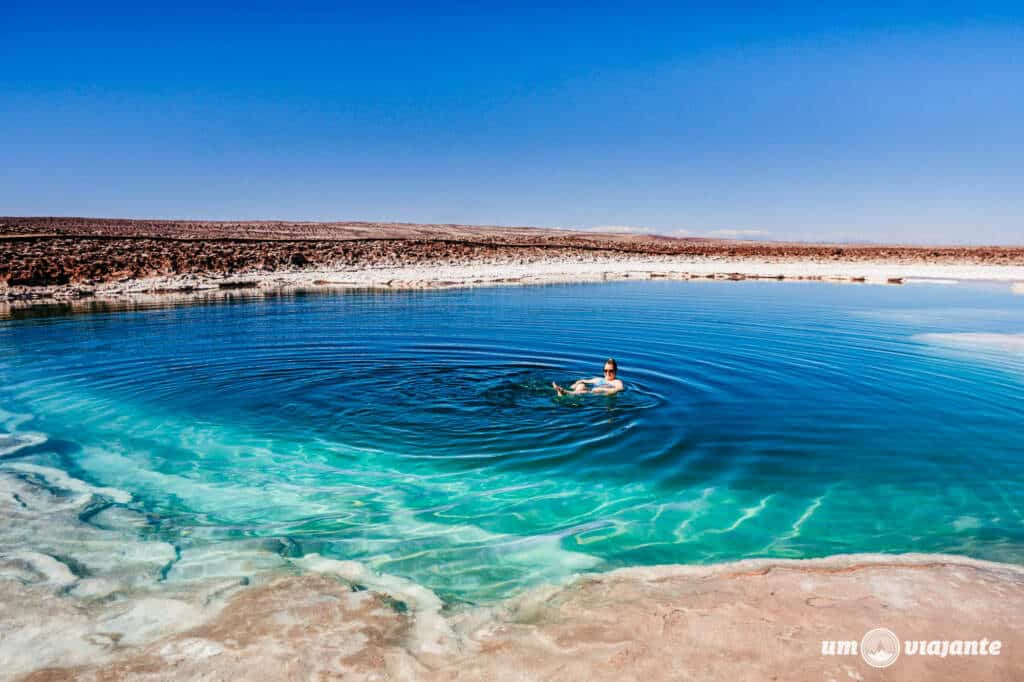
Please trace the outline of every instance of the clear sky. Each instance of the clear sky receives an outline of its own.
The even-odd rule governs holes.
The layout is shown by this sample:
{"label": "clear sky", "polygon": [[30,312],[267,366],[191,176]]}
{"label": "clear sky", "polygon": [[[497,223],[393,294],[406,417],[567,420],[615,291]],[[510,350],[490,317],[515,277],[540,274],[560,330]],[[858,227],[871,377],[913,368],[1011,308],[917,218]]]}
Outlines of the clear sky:
{"label": "clear sky", "polygon": [[777,239],[1024,243],[1024,6],[1019,3],[777,3],[710,3],[702,6],[587,3],[516,7],[510,3],[402,4],[217,3],[2,2],[0,17],[0,214],[235,219],[348,219],[637,229],[679,234],[749,235]]}

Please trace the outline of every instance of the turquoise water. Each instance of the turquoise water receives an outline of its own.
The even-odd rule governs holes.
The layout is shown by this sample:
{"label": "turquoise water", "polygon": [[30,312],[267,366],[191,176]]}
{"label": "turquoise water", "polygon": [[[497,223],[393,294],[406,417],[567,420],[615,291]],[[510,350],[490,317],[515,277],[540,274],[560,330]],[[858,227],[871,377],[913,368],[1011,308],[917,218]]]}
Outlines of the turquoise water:
{"label": "turquoise water", "polygon": [[[96,493],[78,518],[86,525],[123,508],[137,512],[121,532],[174,545],[177,558],[162,570],[166,577],[185,566],[201,575],[231,574],[241,554],[257,547],[261,556],[299,557],[311,553],[364,562],[378,571],[409,578],[453,601],[486,601],[577,572],[640,564],[717,562],[752,557],[810,557],[849,552],[948,552],[1010,562],[1024,561],[1024,344],[1024,298],[999,285],[846,286],[805,283],[635,282],[395,293],[365,292],[244,299],[223,303],[74,314],[50,311],[0,320],[0,466],[48,486],[55,477],[35,475],[23,465],[46,467],[115,492]],[[549,382],[598,375],[605,357],[616,356],[628,390],[617,397],[554,398]],[[47,545],[44,539],[0,534],[0,542]]]}

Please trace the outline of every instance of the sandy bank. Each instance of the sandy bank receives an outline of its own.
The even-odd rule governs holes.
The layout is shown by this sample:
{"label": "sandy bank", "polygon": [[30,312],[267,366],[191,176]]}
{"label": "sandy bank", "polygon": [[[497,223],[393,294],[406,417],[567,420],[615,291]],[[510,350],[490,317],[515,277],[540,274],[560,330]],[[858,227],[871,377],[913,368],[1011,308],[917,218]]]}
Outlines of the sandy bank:
{"label": "sandy bank", "polygon": [[[308,679],[531,680],[539,679],[642,680],[1015,680],[1024,677],[1024,568],[942,555],[850,555],[803,561],[754,560],[704,567],[675,566],[635,568],[582,577],[566,587],[539,589],[497,606],[438,614],[431,599],[409,594],[405,583],[381,583],[380,591],[353,589],[343,561],[336,573],[326,561],[317,572],[288,577],[239,591],[200,624],[137,646],[122,646],[111,636],[100,663],[40,669],[26,677],[33,680]],[[999,656],[924,656],[905,653],[883,672],[869,666],[860,655],[822,655],[822,640],[860,641],[875,626],[889,628],[902,640],[999,640]]]}

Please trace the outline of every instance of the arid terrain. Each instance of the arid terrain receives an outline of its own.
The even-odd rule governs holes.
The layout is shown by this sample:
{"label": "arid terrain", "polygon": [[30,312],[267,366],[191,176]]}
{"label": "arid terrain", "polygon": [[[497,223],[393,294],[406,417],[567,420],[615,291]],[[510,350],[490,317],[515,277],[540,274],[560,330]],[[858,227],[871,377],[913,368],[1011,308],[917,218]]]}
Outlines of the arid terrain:
{"label": "arid terrain", "polygon": [[172,279],[142,290],[189,289],[195,285],[173,279],[192,276],[222,278],[226,276],[420,266],[513,265],[633,260],[684,263],[716,261],[720,272],[730,273],[729,264],[842,264],[871,263],[1009,267],[1024,267],[1024,247],[936,247],[739,241],[588,232],[540,228],[352,222],[322,223],[288,222],[208,222],[66,218],[34,218],[0,217],[0,297],[13,299],[58,296],[69,298],[93,295],[96,285],[163,278]]}

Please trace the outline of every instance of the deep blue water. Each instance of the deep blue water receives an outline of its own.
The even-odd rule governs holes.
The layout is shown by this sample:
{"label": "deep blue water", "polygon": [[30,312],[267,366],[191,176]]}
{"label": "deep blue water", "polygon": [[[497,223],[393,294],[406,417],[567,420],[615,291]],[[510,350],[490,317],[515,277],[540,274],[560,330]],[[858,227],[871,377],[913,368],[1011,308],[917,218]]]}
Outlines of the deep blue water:
{"label": "deep blue water", "polygon": [[[810,557],[849,552],[948,552],[1011,562],[1024,561],[1024,343],[1024,300],[1002,285],[845,286],[807,283],[635,282],[629,283],[285,296],[163,308],[23,315],[0,321],[0,448],[0,469],[27,463],[58,469],[82,481],[131,493],[127,504],[98,496],[92,507],[124,506],[145,513],[126,532],[171,543],[202,570],[222,571],[235,547],[251,546],[292,558],[311,553],[366,562],[378,571],[411,578],[454,600],[486,600],[579,571],[658,563],[703,563],[753,557]],[[549,382],[596,376],[607,356],[616,357],[628,391],[616,397],[555,398]]]}

